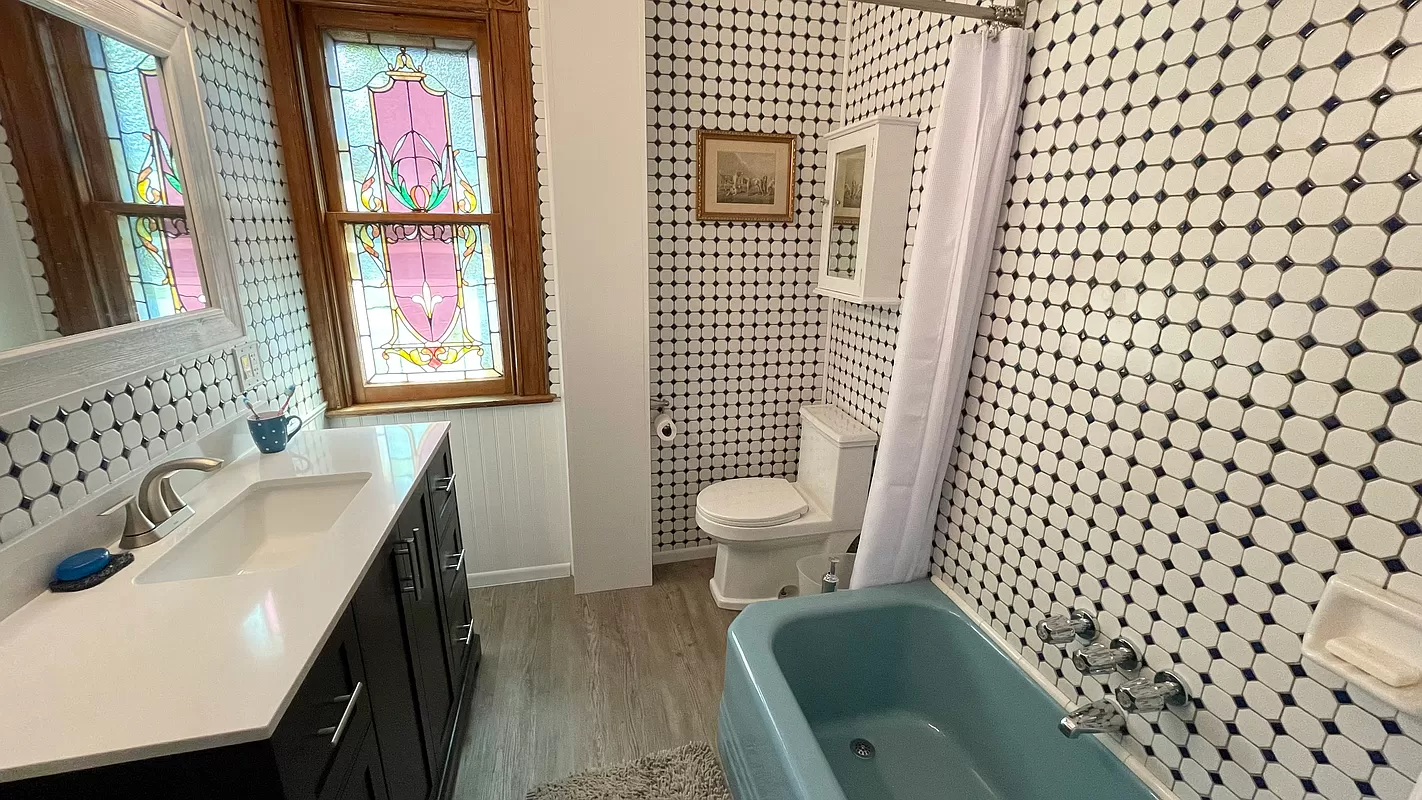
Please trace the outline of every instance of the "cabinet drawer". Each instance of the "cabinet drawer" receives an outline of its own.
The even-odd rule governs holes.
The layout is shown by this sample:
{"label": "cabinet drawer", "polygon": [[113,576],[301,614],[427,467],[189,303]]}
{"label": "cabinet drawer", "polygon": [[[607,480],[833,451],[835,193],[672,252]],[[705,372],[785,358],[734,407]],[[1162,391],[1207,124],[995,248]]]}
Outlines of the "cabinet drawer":
{"label": "cabinet drawer", "polygon": [[455,586],[463,586],[467,592],[467,553],[464,549],[456,514],[455,521],[449,527],[438,534],[439,544],[435,551],[435,569],[440,578],[438,582],[444,595],[448,595]]}
{"label": "cabinet drawer", "polygon": [[352,614],[349,609],[343,616],[293,699],[271,741],[287,796],[293,800],[320,797],[331,781],[341,782],[348,772],[371,725],[370,707]]}
{"label": "cabinet drawer", "polygon": [[456,687],[463,683],[468,658],[478,639],[477,632],[473,631],[469,592],[465,573],[461,568],[454,586],[447,591],[444,598],[445,612],[448,633],[447,646],[450,673]]}
{"label": "cabinet drawer", "polygon": [[446,441],[432,459],[426,477],[431,509],[437,520],[453,498],[458,478],[456,474],[449,443]]}

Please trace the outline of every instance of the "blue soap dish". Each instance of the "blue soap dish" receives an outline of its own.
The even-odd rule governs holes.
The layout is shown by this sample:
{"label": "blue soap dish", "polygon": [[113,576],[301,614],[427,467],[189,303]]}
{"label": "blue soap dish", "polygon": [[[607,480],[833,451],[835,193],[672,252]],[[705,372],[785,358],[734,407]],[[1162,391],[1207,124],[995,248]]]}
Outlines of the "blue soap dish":
{"label": "blue soap dish", "polygon": [[49,586],[52,592],[70,592],[88,589],[101,583],[112,575],[133,562],[134,556],[130,553],[111,554],[106,549],[96,548],[74,554],[62,560],[55,570],[55,577]]}

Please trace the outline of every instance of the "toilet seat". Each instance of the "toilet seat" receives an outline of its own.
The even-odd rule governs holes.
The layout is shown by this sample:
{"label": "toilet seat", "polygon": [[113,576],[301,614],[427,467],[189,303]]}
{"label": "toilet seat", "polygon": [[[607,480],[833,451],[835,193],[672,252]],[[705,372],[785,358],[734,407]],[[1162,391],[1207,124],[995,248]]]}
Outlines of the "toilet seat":
{"label": "toilet seat", "polygon": [[794,521],[807,513],[810,508],[803,497],[791,482],[781,478],[744,478],[729,480],[714,484],[701,491],[697,498],[697,511],[710,521],[731,527],[750,528],[770,527]]}

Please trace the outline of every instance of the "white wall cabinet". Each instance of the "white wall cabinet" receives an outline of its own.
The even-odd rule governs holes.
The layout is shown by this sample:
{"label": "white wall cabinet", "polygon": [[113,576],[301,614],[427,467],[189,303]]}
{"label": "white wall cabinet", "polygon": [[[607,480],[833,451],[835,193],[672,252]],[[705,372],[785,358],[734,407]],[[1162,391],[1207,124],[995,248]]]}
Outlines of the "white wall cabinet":
{"label": "white wall cabinet", "polygon": [[874,305],[898,305],[918,122],[914,119],[876,115],[829,134],[828,156],[830,196],[824,204],[818,293],[856,303]]}

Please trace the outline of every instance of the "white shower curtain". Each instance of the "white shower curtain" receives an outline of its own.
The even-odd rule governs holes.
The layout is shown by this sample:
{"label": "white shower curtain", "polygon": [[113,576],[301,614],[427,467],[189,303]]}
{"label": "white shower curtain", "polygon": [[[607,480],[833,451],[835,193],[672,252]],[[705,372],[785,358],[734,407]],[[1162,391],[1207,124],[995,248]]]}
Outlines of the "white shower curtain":
{"label": "white shower curtain", "polygon": [[1008,29],[994,40],[983,34],[954,36],[931,150],[905,290],[887,408],[875,464],[860,544],[852,573],[852,588],[904,582],[923,577],[927,570],[939,497],[959,421],[1011,154],[1014,148],[1029,37],[1022,29]]}

